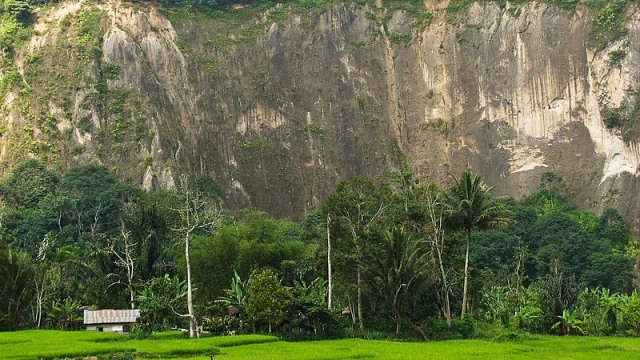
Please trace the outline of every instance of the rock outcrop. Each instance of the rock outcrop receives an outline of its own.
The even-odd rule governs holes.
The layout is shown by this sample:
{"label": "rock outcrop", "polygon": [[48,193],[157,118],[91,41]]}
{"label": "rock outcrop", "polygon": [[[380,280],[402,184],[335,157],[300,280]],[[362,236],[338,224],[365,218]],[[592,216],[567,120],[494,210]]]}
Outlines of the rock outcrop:
{"label": "rock outcrop", "polygon": [[[468,13],[453,20],[445,14],[443,2],[426,4],[433,17],[421,17],[406,11],[346,4],[300,13],[283,4],[262,14],[248,8],[237,9],[238,19],[217,19],[195,14],[162,12],[152,5],[113,1],[98,5],[80,2],[67,2],[38,11],[37,33],[15,53],[15,63],[23,82],[4,93],[2,150],[0,157],[8,165],[27,156],[39,156],[62,169],[75,163],[97,160],[116,169],[120,175],[148,188],[176,186],[178,174],[209,174],[226,190],[226,205],[232,210],[251,205],[276,215],[298,218],[319,205],[339,181],[359,175],[375,178],[400,169],[409,169],[425,181],[440,183],[469,165],[500,193],[520,197],[538,188],[543,173],[552,172],[564,178],[560,191],[573,203],[596,211],[617,206],[634,225],[640,204],[638,138],[629,128],[626,134],[604,126],[605,110],[634,106],[640,82],[640,12],[630,9],[626,37],[601,50],[589,46],[588,33],[593,16],[584,5],[570,12],[549,4],[532,2],[515,8],[486,3],[472,5]],[[89,39],[99,49],[83,61],[80,39]],[[56,120],[55,138],[42,129],[46,115]],[[90,7],[98,26],[94,37],[85,29]],[[45,81],[62,82],[79,82],[59,89]],[[609,55],[614,51],[624,55],[614,65]],[[26,141],[36,144],[26,147],[15,144]]]}

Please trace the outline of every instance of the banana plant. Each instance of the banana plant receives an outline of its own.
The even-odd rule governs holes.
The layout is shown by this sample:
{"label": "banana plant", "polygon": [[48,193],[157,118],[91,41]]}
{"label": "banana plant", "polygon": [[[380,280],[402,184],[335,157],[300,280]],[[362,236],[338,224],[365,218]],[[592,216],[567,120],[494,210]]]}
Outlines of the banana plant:
{"label": "banana plant", "polygon": [[237,307],[241,315],[243,309],[247,302],[249,294],[248,280],[243,281],[240,277],[237,272],[234,272],[234,276],[231,281],[230,288],[225,290],[225,296],[219,297],[218,302]]}
{"label": "banana plant", "polygon": [[584,332],[581,327],[583,322],[578,317],[576,313],[570,311],[565,309],[562,315],[557,317],[561,319],[553,325],[551,329],[560,329],[561,334],[567,336],[573,333],[584,334]]}

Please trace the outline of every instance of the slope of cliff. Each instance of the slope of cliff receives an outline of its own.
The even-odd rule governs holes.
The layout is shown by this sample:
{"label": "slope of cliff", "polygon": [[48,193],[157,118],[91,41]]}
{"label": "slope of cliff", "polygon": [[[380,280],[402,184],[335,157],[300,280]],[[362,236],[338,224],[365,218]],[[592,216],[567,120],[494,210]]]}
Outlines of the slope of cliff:
{"label": "slope of cliff", "polygon": [[28,33],[5,49],[3,58],[0,157],[4,173],[21,158],[37,157],[62,170],[76,163],[99,161],[146,188],[176,186],[180,174],[209,174],[225,189],[227,206],[232,209],[255,205],[276,215],[299,218],[319,204],[340,180],[359,175],[374,178],[394,170],[409,169],[426,181],[441,182],[470,165],[501,193],[522,196],[539,187],[541,174],[552,172],[564,179],[560,190],[572,203],[594,210],[616,206],[633,222],[640,206],[638,138],[634,121],[640,111],[635,94],[640,85],[640,15],[634,3],[620,0],[623,22],[613,23],[621,33],[612,37],[597,25],[602,13],[580,3],[574,11],[545,2],[475,2],[456,13],[446,0],[397,5],[333,2],[310,8],[287,3],[264,9],[241,7],[211,17],[184,10],[164,10],[152,4],[111,1],[96,3],[82,0],[37,8]]}

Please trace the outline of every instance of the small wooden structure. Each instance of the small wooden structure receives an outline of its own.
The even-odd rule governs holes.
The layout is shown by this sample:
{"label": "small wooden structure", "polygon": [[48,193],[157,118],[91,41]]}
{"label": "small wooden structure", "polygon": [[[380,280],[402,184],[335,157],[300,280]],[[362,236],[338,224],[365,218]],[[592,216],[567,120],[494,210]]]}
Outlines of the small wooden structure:
{"label": "small wooden structure", "polygon": [[103,310],[95,310],[97,311],[84,310],[84,323],[86,330],[110,332],[121,333],[130,331],[131,327],[136,321],[136,320],[140,315],[140,310],[136,309],[132,310],[123,310],[105,309]]}

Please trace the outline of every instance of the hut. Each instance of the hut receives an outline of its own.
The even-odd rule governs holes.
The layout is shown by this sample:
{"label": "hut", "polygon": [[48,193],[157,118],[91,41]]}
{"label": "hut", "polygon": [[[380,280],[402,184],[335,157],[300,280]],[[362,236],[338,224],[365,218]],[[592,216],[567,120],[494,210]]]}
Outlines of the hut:
{"label": "hut", "polygon": [[84,323],[86,330],[121,333],[130,331],[131,327],[140,315],[140,310],[136,309],[130,310],[124,310],[105,309],[93,311],[84,310]]}

